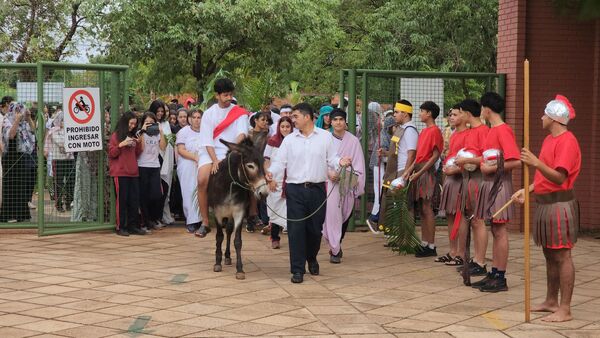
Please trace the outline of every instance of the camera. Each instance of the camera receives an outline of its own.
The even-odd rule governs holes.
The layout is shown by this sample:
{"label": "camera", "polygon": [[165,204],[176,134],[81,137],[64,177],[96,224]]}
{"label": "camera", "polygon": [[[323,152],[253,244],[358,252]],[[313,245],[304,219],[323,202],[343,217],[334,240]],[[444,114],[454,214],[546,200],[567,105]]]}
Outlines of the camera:
{"label": "camera", "polygon": [[146,130],[146,134],[148,134],[150,136],[160,135],[158,134],[160,133],[158,123],[153,123],[147,127]]}

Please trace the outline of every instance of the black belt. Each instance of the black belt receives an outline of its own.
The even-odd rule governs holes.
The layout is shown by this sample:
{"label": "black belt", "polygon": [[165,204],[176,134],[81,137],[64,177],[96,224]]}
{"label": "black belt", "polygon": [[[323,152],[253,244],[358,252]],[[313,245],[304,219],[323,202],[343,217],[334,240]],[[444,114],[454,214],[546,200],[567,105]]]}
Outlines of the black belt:
{"label": "black belt", "polygon": [[575,198],[574,190],[570,189],[572,190],[567,190],[559,191],[543,194],[534,194],[537,203],[542,204],[551,204],[561,202],[568,202],[574,200]]}
{"label": "black belt", "polygon": [[303,183],[287,183],[287,184],[301,187],[308,188],[315,187],[319,187],[324,186],[324,182],[319,182],[315,183],[311,182],[307,182]]}

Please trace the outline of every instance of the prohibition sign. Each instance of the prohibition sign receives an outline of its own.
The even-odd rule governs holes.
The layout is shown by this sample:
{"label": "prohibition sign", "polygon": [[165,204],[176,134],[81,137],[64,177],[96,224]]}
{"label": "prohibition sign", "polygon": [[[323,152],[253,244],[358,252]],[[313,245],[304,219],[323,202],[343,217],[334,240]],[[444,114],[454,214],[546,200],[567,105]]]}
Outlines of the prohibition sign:
{"label": "prohibition sign", "polygon": [[68,101],[68,110],[69,114],[73,120],[77,123],[81,124],[85,124],[91,120],[94,115],[95,111],[95,104],[94,99],[91,93],[86,90],[81,89],[74,92],[70,97]]}

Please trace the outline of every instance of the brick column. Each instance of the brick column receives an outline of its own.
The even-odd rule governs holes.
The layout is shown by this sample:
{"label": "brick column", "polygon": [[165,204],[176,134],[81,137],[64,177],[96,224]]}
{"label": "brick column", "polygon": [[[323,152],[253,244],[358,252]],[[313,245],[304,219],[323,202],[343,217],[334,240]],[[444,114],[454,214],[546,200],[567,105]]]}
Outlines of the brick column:
{"label": "brick column", "polygon": [[[497,72],[507,74],[506,89],[506,121],[514,130],[520,147],[523,141],[523,62],[525,58],[526,34],[526,0],[499,0],[498,27],[497,66]],[[515,188],[522,186],[522,172],[518,169],[513,175],[513,181]],[[510,223],[510,228],[522,229],[522,222],[518,221]],[[517,207],[517,213],[514,218],[516,220],[521,220],[520,209]]]}

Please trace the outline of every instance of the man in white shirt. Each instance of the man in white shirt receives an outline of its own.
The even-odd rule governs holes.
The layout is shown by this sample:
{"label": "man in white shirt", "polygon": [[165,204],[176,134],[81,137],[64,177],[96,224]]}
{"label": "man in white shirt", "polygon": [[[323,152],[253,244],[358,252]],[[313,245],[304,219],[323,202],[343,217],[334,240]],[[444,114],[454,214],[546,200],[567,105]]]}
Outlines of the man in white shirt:
{"label": "man in white shirt", "polygon": [[205,148],[200,152],[198,160],[198,189],[197,196],[202,220],[206,220],[206,225],[202,224],[197,233],[201,237],[205,237],[209,231],[208,222],[209,217],[208,208],[207,186],[210,174],[218,171],[219,162],[225,158],[228,148],[218,140],[222,139],[229,142],[238,143],[244,139],[249,129],[248,116],[246,111],[232,104],[233,94],[235,88],[233,82],[229,79],[223,78],[217,80],[214,85],[215,97],[218,102],[205,111],[202,117],[202,122],[200,130],[200,145]]}
{"label": "man in white shirt", "polygon": [[[293,283],[302,283],[307,261],[309,272],[313,275],[319,275],[319,265],[316,258],[320,247],[322,232],[326,211],[325,205],[326,197],[325,183],[328,172],[328,165],[338,170],[340,166],[348,166],[352,161],[347,157],[341,158],[337,156],[333,138],[330,132],[315,127],[313,122],[314,108],[307,103],[300,103],[292,108],[292,119],[298,129],[284,139],[266,175],[268,182],[281,181],[285,172],[287,176],[286,181],[287,213],[291,271]],[[305,218],[311,216],[301,221],[293,221]]]}
{"label": "man in white shirt", "polygon": [[398,157],[397,164],[397,172],[403,172],[402,176],[407,182],[410,172],[405,172],[405,169],[411,166],[415,160],[418,140],[418,132],[416,127],[412,120],[412,111],[394,109],[394,118],[396,121],[404,131],[403,135],[398,145],[398,149],[397,153]]}

